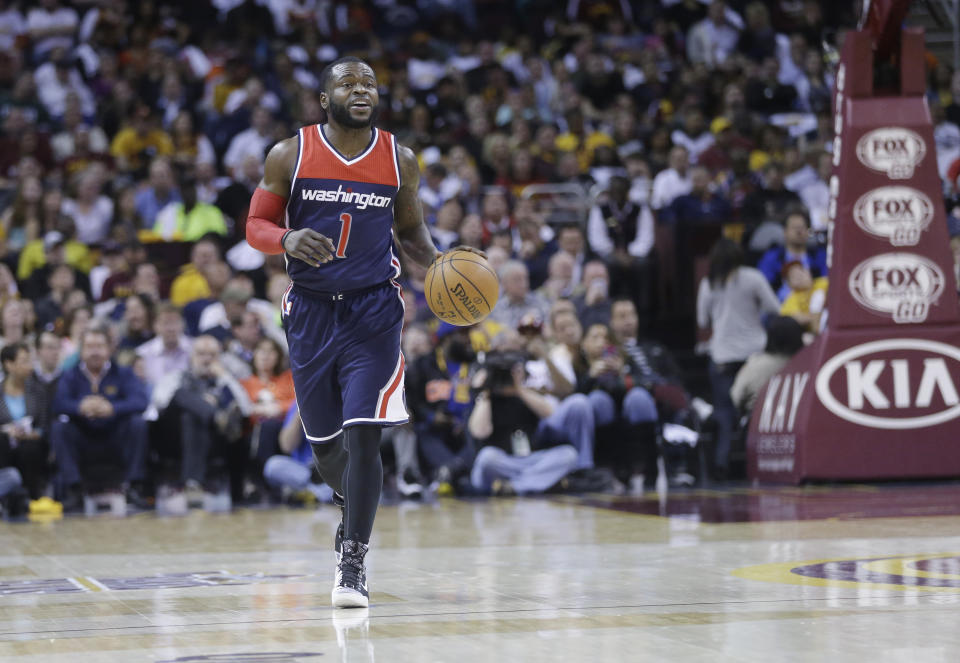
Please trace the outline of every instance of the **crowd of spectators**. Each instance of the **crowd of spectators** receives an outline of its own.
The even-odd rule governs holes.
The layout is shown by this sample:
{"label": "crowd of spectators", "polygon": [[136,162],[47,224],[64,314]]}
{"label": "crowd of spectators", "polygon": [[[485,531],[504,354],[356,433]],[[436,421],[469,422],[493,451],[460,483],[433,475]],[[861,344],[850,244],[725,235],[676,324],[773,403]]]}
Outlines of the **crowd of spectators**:
{"label": "crowd of spectators", "polygon": [[[812,335],[819,330],[827,275],[824,255],[833,124],[829,112],[837,48],[853,18],[844,2],[737,0],[220,0],[170,3],[115,0],[4,0],[0,5],[0,334],[4,379],[0,404],[0,467],[17,468],[32,498],[52,488],[73,506],[88,478],[79,472],[99,456],[122,462],[121,482],[131,500],[141,502],[162,478],[183,487],[194,504],[220,475],[236,500],[255,499],[268,485],[330,497],[310,474],[310,448],[300,434],[278,308],[288,283],[282,258],[261,255],[244,241],[246,210],[269,146],[324,118],[318,99],[320,68],[341,55],[358,55],[375,67],[381,94],[378,124],[415,151],[423,169],[420,198],[431,233],[441,250],[460,243],[484,248],[502,278],[501,300],[489,321],[467,331],[438,327],[423,298],[423,270],[405,260],[407,398],[413,422],[384,436],[395,457],[397,485],[413,495],[423,483],[462,491],[525,492],[596,484],[595,464],[613,467],[617,485],[638,490],[655,475],[662,441],[692,445],[709,409],[699,408],[673,353],[692,351],[695,322],[714,327],[710,353],[720,444],[715,464],[723,474],[734,406],[728,391],[740,364],[765,346],[759,315],[783,310]],[[960,74],[931,63],[929,94],[945,193],[954,196],[960,143]],[[762,293],[750,320],[734,320],[719,302],[735,296],[719,287],[734,272],[740,287]],[[689,479],[682,457],[667,470],[676,482]]]}

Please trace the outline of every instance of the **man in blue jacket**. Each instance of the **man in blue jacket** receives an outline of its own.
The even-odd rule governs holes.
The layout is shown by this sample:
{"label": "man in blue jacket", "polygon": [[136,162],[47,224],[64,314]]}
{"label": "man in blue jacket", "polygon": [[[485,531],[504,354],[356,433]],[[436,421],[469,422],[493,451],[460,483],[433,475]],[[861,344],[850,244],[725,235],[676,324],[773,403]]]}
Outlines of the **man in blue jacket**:
{"label": "man in blue jacket", "polygon": [[62,375],[55,395],[53,413],[57,419],[51,428],[51,443],[56,455],[59,471],[59,485],[65,492],[64,506],[67,510],[80,508],[82,491],[82,468],[88,460],[110,461],[124,466],[123,490],[134,506],[143,507],[143,501],[135,486],[144,480],[148,446],[147,429],[142,414],[149,402],[145,386],[129,369],[110,362],[111,347],[108,332],[103,328],[91,327],[82,334],[80,344],[80,363]]}
{"label": "man in blue jacket", "polygon": [[790,262],[798,261],[808,268],[814,278],[826,276],[828,271],[825,246],[810,247],[809,243],[811,230],[810,218],[804,209],[793,209],[784,218],[784,245],[770,248],[761,258],[757,267],[767,278],[782,303],[789,294],[791,289],[783,281],[782,270],[784,265]]}

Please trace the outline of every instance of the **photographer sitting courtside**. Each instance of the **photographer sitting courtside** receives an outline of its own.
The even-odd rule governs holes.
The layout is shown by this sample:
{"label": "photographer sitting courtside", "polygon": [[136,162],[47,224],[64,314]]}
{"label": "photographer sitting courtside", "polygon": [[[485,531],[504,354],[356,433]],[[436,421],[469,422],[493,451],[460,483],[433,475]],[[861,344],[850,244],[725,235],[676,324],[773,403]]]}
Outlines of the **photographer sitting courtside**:
{"label": "photographer sitting courtside", "polygon": [[487,355],[483,370],[477,373],[474,379],[480,390],[468,422],[468,432],[480,448],[471,472],[471,484],[477,491],[490,491],[496,494],[527,494],[544,492],[577,468],[592,466],[594,423],[592,407],[588,398],[581,394],[572,395],[560,402],[552,395],[542,393],[528,385],[522,341],[516,332],[505,330],[496,340],[495,350]]}

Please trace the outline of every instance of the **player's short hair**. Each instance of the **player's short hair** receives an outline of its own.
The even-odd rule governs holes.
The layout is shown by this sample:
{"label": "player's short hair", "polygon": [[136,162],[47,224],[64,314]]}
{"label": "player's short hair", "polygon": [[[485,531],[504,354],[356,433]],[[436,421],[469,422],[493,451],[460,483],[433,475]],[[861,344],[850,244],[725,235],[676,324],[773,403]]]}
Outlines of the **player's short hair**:
{"label": "player's short hair", "polygon": [[369,67],[370,65],[362,59],[355,56],[344,56],[326,65],[320,75],[320,90],[326,93],[330,79],[332,78],[332,74],[334,67],[340,64],[351,63],[360,63]]}

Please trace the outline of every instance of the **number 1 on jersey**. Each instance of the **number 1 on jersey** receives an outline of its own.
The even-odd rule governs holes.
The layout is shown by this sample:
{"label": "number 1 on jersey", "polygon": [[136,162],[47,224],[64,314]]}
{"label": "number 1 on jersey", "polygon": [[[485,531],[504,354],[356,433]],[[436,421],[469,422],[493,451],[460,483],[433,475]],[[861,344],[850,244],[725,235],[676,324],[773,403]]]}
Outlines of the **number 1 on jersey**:
{"label": "number 1 on jersey", "polygon": [[349,240],[352,219],[352,215],[348,213],[342,213],[340,216],[342,227],[337,247],[336,256],[338,258],[346,258],[345,250]]}

